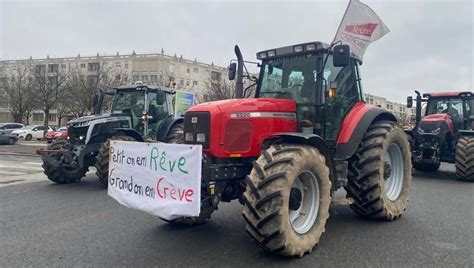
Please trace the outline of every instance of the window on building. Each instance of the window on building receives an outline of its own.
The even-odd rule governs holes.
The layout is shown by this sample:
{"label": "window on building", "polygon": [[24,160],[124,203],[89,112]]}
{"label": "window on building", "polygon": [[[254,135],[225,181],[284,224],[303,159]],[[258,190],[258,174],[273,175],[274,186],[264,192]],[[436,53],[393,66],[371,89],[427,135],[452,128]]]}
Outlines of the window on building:
{"label": "window on building", "polygon": [[128,69],[129,66],[128,63],[123,64],[125,65],[125,69]]}
{"label": "window on building", "polygon": [[88,63],[88,71],[99,71],[100,67],[100,63],[99,62],[95,62],[93,63]]}
{"label": "window on building", "polygon": [[43,113],[33,113],[33,121],[44,121],[44,118]]}
{"label": "window on building", "polygon": [[59,68],[59,65],[57,64],[49,64],[48,67],[48,72],[51,73],[57,73]]}
{"label": "window on building", "polygon": [[211,72],[211,78],[212,80],[216,80],[217,81],[221,79],[221,74],[220,72],[212,71]]}
{"label": "window on building", "polygon": [[141,76],[142,80],[143,81],[145,82],[148,81],[148,75],[143,75]]}
{"label": "window on building", "polygon": [[121,68],[121,64],[119,63],[115,63],[115,67],[117,68]]}
{"label": "window on building", "polygon": [[124,76],[124,82],[128,82],[128,76]]}
{"label": "window on building", "polygon": [[50,122],[51,124],[51,122],[55,122],[56,120],[56,116],[57,118],[56,113],[50,113],[48,118]]}
{"label": "window on building", "polygon": [[190,81],[188,79],[186,82],[186,86],[190,86]]}
{"label": "window on building", "polygon": [[121,79],[121,75],[119,74],[115,76],[115,80],[118,81]]}
{"label": "window on building", "polygon": [[198,81],[193,81],[193,86],[197,86],[198,85]]}
{"label": "window on building", "polygon": [[66,69],[66,64],[61,64],[61,69],[64,70]]}
{"label": "window on building", "polygon": [[152,82],[156,83],[157,81],[157,75],[151,75],[150,78]]}
{"label": "window on building", "polygon": [[193,68],[193,73],[198,73],[199,71],[199,69],[197,68]]}
{"label": "window on building", "polygon": [[83,63],[81,63],[80,66],[81,68],[85,68],[85,64]]}
{"label": "window on building", "polygon": [[133,80],[134,82],[139,81],[139,76],[137,75],[133,75]]}
{"label": "window on building", "polygon": [[180,81],[180,85],[183,86],[184,84],[184,80],[182,78]]}
{"label": "window on building", "polygon": [[46,70],[46,65],[36,65],[35,68],[35,74],[45,74]]}
{"label": "window on building", "polygon": [[191,70],[191,68],[189,67],[186,68],[186,73],[189,74],[190,74]]}

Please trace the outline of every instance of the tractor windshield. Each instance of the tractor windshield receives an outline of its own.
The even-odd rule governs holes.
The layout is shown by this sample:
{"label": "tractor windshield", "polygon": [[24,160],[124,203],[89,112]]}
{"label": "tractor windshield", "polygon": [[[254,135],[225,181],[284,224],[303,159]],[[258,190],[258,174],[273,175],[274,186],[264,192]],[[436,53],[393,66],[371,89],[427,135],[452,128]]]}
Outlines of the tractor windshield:
{"label": "tractor windshield", "polygon": [[301,55],[274,59],[263,63],[262,69],[263,71],[263,75],[260,86],[259,97],[278,98],[293,99],[297,103],[301,103],[314,102],[314,96],[316,88],[316,55],[312,54],[307,54],[305,55]]}
{"label": "tractor windshield", "polygon": [[462,117],[463,112],[462,105],[462,100],[459,98],[433,98],[428,101],[426,112],[426,115],[437,114],[445,113],[450,115],[454,120],[460,120]]}
{"label": "tractor windshield", "polygon": [[146,112],[152,117],[149,121],[150,127],[150,132],[153,133],[155,127],[157,127],[159,122],[169,115],[174,113],[173,109],[171,96],[162,91],[150,91],[147,93],[148,107],[148,111],[145,110],[145,91],[131,90],[118,92],[114,98],[112,109],[112,114],[119,115],[127,115],[131,117],[132,125],[135,130],[142,132],[143,125],[142,114]]}

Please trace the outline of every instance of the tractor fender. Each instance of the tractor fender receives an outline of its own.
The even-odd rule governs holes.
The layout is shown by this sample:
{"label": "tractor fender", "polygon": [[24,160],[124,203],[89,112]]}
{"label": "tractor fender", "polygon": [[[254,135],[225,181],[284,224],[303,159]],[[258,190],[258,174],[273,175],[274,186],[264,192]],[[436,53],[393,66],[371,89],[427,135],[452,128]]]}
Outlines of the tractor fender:
{"label": "tractor fender", "polygon": [[159,141],[164,142],[165,139],[168,133],[174,124],[175,124],[179,122],[183,122],[184,118],[182,117],[176,117],[172,115],[170,116],[169,116],[162,121],[158,127],[156,135],[156,140]]}
{"label": "tractor fender", "polygon": [[134,138],[138,141],[140,142],[144,142],[144,140],[142,136],[136,130],[127,128],[116,128],[115,131],[112,136],[114,136],[118,134],[122,133],[127,136],[133,137]]}
{"label": "tractor fender", "polygon": [[334,187],[337,185],[336,180],[337,180],[336,171],[336,167],[332,151],[326,142],[321,136],[314,134],[309,134],[294,132],[275,133],[269,136],[263,143],[263,149],[267,149],[270,145],[276,142],[280,142],[301,144],[305,144],[310,145],[314,147],[319,150],[319,152],[323,154],[325,158],[330,171],[330,178],[332,182]]}
{"label": "tractor fender", "polygon": [[384,109],[374,106],[358,102],[350,111],[345,118],[341,126],[339,135],[336,144],[335,159],[340,160],[346,160],[354,155],[370,125],[374,122],[383,120],[397,122],[397,120],[393,114]]}

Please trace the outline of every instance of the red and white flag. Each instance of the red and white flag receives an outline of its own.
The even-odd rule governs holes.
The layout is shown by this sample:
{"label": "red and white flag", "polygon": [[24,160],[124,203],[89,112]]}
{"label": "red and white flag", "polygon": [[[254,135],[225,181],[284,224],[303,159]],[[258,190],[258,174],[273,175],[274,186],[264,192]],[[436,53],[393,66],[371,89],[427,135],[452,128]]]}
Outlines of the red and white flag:
{"label": "red and white flag", "polygon": [[371,8],[357,0],[350,0],[350,1],[335,37],[333,43],[335,43],[339,41],[350,46],[352,52],[361,60],[362,59],[366,49],[370,43],[376,41],[389,32],[389,29]]}

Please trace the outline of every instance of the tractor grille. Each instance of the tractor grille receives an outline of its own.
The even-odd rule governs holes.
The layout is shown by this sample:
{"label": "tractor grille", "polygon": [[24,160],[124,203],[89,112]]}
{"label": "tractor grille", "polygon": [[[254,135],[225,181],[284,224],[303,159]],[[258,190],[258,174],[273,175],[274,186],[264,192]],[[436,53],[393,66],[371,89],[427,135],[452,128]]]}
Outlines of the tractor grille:
{"label": "tractor grille", "polygon": [[[209,148],[210,144],[210,114],[207,112],[187,112],[184,117],[184,127],[185,143],[192,144],[199,144],[203,145],[203,148]],[[203,133],[206,140],[202,141],[197,141],[198,132],[202,136]]]}
{"label": "tractor grille", "polygon": [[[68,128],[68,136],[69,142],[73,143],[74,144],[84,144],[85,140],[87,134],[88,126],[78,127],[74,127],[72,126]],[[83,137],[82,139],[78,138],[82,136]]]}

